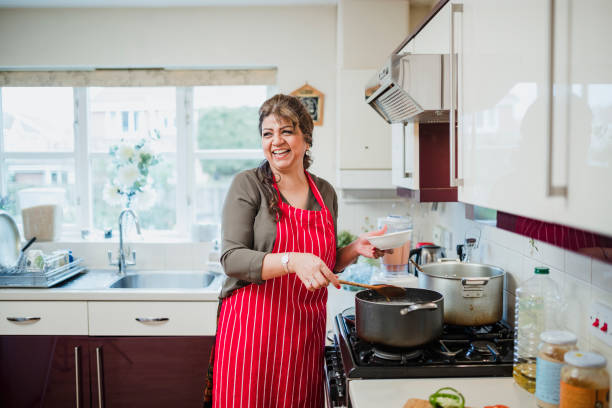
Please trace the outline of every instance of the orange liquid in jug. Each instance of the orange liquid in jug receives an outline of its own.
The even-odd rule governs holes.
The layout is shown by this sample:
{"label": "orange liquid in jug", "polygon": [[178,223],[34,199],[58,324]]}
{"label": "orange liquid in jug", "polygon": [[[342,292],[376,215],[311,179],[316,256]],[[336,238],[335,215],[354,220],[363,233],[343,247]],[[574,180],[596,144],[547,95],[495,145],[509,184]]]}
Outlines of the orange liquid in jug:
{"label": "orange liquid in jug", "polygon": [[409,255],[411,248],[411,242],[409,239],[405,244],[398,248],[393,249],[393,254],[385,254],[383,257],[383,264],[386,271],[391,272],[408,272],[408,261]]}

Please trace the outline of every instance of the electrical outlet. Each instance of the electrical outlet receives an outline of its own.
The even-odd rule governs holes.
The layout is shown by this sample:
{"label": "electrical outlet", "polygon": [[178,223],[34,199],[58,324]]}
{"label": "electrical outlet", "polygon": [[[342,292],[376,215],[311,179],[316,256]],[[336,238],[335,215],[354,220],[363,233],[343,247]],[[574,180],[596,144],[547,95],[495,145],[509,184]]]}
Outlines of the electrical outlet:
{"label": "electrical outlet", "polygon": [[595,302],[591,304],[590,319],[590,331],[593,336],[601,340],[608,345],[612,347],[612,308],[599,302]]}

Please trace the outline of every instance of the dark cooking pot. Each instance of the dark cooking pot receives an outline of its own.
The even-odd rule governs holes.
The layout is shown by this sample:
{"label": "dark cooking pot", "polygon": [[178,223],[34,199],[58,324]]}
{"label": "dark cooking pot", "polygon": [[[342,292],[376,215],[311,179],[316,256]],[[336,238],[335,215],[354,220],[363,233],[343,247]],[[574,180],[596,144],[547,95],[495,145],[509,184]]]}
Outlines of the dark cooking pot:
{"label": "dark cooking pot", "polygon": [[407,288],[405,296],[388,300],[373,290],[360,291],[355,297],[356,309],[356,326],[358,336],[363,340],[395,347],[412,347],[424,344],[437,338],[441,335],[443,326],[444,304],[443,296],[437,292],[430,290],[415,288]]}
{"label": "dark cooking pot", "polygon": [[446,305],[444,316],[445,322],[449,324],[470,326],[492,324],[502,319],[503,311],[503,288],[505,272],[501,268],[489,265],[459,262],[455,261],[444,261],[421,266],[422,272],[418,277],[420,287],[434,290],[443,294]]}

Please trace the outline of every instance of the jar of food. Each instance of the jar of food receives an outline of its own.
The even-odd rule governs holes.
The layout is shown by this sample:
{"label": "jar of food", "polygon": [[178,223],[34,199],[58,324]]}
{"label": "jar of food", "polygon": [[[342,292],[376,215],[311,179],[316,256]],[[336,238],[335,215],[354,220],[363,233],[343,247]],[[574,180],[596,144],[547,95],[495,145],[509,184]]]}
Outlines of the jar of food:
{"label": "jar of food", "polygon": [[570,351],[564,355],[566,364],[561,371],[560,400],[560,408],[609,408],[609,385],[610,379],[608,371],[606,369],[606,360],[602,355],[592,352]]}
{"label": "jar of food", "polygon": [[540,336],[541,342],[537,358],[535,394],[538,408],[559,408],[560,382],[561,372],[564,362],[564,355],[569,351],[576,349],[577,336],[572,333],[565,331],[545,331]]}

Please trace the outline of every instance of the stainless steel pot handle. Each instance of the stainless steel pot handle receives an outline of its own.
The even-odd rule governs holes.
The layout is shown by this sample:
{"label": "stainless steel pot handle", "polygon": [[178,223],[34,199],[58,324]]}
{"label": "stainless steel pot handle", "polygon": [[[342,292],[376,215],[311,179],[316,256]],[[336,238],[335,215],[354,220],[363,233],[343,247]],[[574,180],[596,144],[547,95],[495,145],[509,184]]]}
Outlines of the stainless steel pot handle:
{"label": "stainless steel pot handle", "polygon": [[400,315],[405,315],[411,312],[418,310],[426,309],[433,310],[438,309],[438,305],[436,303],[430,302],[432,303],[426,303],[414,304],[400,310]]}
{"label": "stainless steel pot handle", "polygon": [[490,278],[486,277],[480,277],[478,278],[462,278],[461,282],[463,286],[483,286],[487,284],[489,282]]}
{"label": "stainless steel pot handle", "polygon": [[440,258],[439,260],[438,258],[438,263],[451,262],[461,262],[460,259],[456,258]]}

